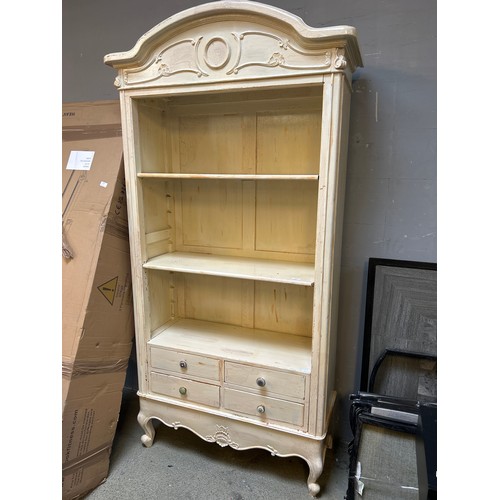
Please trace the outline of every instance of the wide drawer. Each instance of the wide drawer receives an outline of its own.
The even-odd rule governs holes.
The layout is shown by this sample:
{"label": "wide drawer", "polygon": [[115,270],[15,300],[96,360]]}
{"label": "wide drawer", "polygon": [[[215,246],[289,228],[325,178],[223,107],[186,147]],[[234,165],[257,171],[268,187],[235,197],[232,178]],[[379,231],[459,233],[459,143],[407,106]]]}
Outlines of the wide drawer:
{"label": "wide drawer", "polygon": [[180,375],[192,376],[219,381],[220,376],[219,367],[219,360],[196,355],[183,353],[171,350],[151,346],[151,367],[154,368],[176,373]]}
{"label": "wide drawer", "polygon": [[304,405],[292,402],[231,389],[224,389],[224,407],[229,410],[247,415],[263,421],[269,420],[288,423],[298,426],[303,426],[304,418]]}
{"label": "wide drawer", "polygon": [[274,394],[303,399],[305,397],[306,377],[307,376],[303,375],[244,365],[237,363],[225,362],[225,383],[242,386],[248,388],[259,390],[261,394],[273,393]]}
{"label": "wide drawer", "polygon": [[212,385],[207,383],[199,382],[154,372],[151,372],[151,390],[156,393],[182,400],[201,404],[214,407],[220,407],[220,390],[219,386]]}

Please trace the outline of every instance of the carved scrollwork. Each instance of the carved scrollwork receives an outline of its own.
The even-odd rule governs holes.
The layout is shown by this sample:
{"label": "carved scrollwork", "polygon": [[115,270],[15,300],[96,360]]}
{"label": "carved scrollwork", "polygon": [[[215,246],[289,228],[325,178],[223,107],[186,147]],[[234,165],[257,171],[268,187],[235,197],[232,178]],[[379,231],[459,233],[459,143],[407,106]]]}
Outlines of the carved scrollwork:
{"label": "carved scrollwork", "polygon": [[[123,79],[115,82],[116,86],[145,84],[161,79],[169,79],[173,76],[182,73],[193,73],[199,78],[236,76],[244,69],[253,67],[278,68],[292,72],[303,71],[320,71],[330,68],[332,64],[332,55],[331,51],[311,50],[304,50],[288,39],[271,32],[256,30],[250,30],[241,32],[221,33],[208,37],[200,35],[176,40],[164,47],[147,63],[139,68],[123,70]],[[348,63],[343,55],[338,55],[334,63],[335,69],[343,69]]]}
{"label": "carved scrollwork", "polygon": [[199,36],[197,39],[189,38],[180,40],[169,45],[160,51],[155,58],[151,60],[148,64],[139,68],[128,70],[124,72],[125,83],[130,84],[140,84],[150,82],[165,77],[170,77],[176,74],[186,72],[195,74],[199,77],[206,76],[210,76],[200,66],[198,54],[198,48],[203,37]]}
{"label": "carved scrollwork", "polygon": [[[233,74],[237,74],[244,68],[252,66],[257,66],[273,68],[274,67],[279,67],[291,70],[314,70],[328,68],[331,64],[331,52],[306,51],[302,50],[291,43],[288,39],[284,39],[275,34],[262,31],[247,31],[240,33],[232,33],[238,44],[237,57],[235,63],[231,69],[227,71],[228,75]],[[268,59],[263,61],[255,60],[249,60],[245,61],[245,51],[244,40],[249,37],[253,37],[260,41],[265,38],[276,40],[277,44],[274,45],[274,49],[280,50],[272,52]],[[319,57],[321,59],[315,64],[310,63]],[[271,51],[273,47],[272,42],[267,42]],[[284,51],[288,51],[288,56],[285,56]]]}
{"label": "carved scrollwork", "polygon": [[234,449],[238,449],[239,447],[238,443],[233,442],[229,434],[229,431],[227,427],[216,425],[217,431],[213,435],[205,437],[206,441],[211,442],[216,442],[219,446],[224,447],[229,446]]}

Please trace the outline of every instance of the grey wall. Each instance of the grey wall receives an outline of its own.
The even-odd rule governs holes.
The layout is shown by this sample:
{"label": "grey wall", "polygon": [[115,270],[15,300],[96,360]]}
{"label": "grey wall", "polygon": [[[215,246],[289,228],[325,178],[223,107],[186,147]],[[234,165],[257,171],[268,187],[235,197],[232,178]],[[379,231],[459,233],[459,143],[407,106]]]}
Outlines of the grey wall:
{"label": "grey wall", "polygon": [[[359,383],[367,266],[368,257],[426,261],[436,262],[436,1],[432,0],[270,0],[266,2],[301,16],[307,24],[317,27],[347,23],[357,28],[364,66],[355,73],[353,85],[342,264],[337,373],[339,400],[334,417],[335,436],[347,442],[351,437],[347,416],[349,393],[356,391]],[[113,99],[118,97],[113,83],[116,72],[102,63],[104,54],[131,49],[141,35],[157,24],[178,11],[207,2],[188,0],[87,0],[83,2],[63,0],[62,102]]]}

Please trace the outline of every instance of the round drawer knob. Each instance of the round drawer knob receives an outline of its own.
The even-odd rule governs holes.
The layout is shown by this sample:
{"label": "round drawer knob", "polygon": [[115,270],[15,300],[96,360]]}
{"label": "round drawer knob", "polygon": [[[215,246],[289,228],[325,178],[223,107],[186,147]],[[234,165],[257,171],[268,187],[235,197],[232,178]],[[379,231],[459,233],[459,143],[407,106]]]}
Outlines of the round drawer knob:
{"label": "round drawer knob", "polygon": [[259,405],[257,408],[258,413],[263,414],[265,413],[265,406],[263,405]]}
{"label": "round drawer knob", "polygon": [[180,387],[179,389],[179,393],[182,395],[186,395],[187,393],[187,389],[184,387]]}
{"label": "round drawer knob", "polygon": [[259,387],[264,387],[266,384],[266,382],[264,378],[260,377],[256,379],[256,382]]}
{"label": "round drawer knob", "polygon": [[179,364],[180,366],[180,368],[185,369],[187,368],[187,362],[185,360],[181,360]]}

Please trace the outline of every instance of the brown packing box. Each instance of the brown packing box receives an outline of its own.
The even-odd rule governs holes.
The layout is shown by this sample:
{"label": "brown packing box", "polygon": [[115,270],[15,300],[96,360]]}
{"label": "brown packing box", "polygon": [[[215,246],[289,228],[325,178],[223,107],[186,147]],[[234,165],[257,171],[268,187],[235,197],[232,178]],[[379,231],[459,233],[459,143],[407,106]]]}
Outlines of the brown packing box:
{"label": "brown packing box", "polygon": [[[62,449],[63,499],[77,498],[87,493],[105,480],[108,473],[109,457],[118,419],[127,367],[133,341],[133,322],[130,261],[119,103],[115,101],[92,102],[63,104],[62,200],[62,389]],[[90,152],[95,152],[91,164],[81,158]],[[67,168],[71,152],[75,160]]]}

